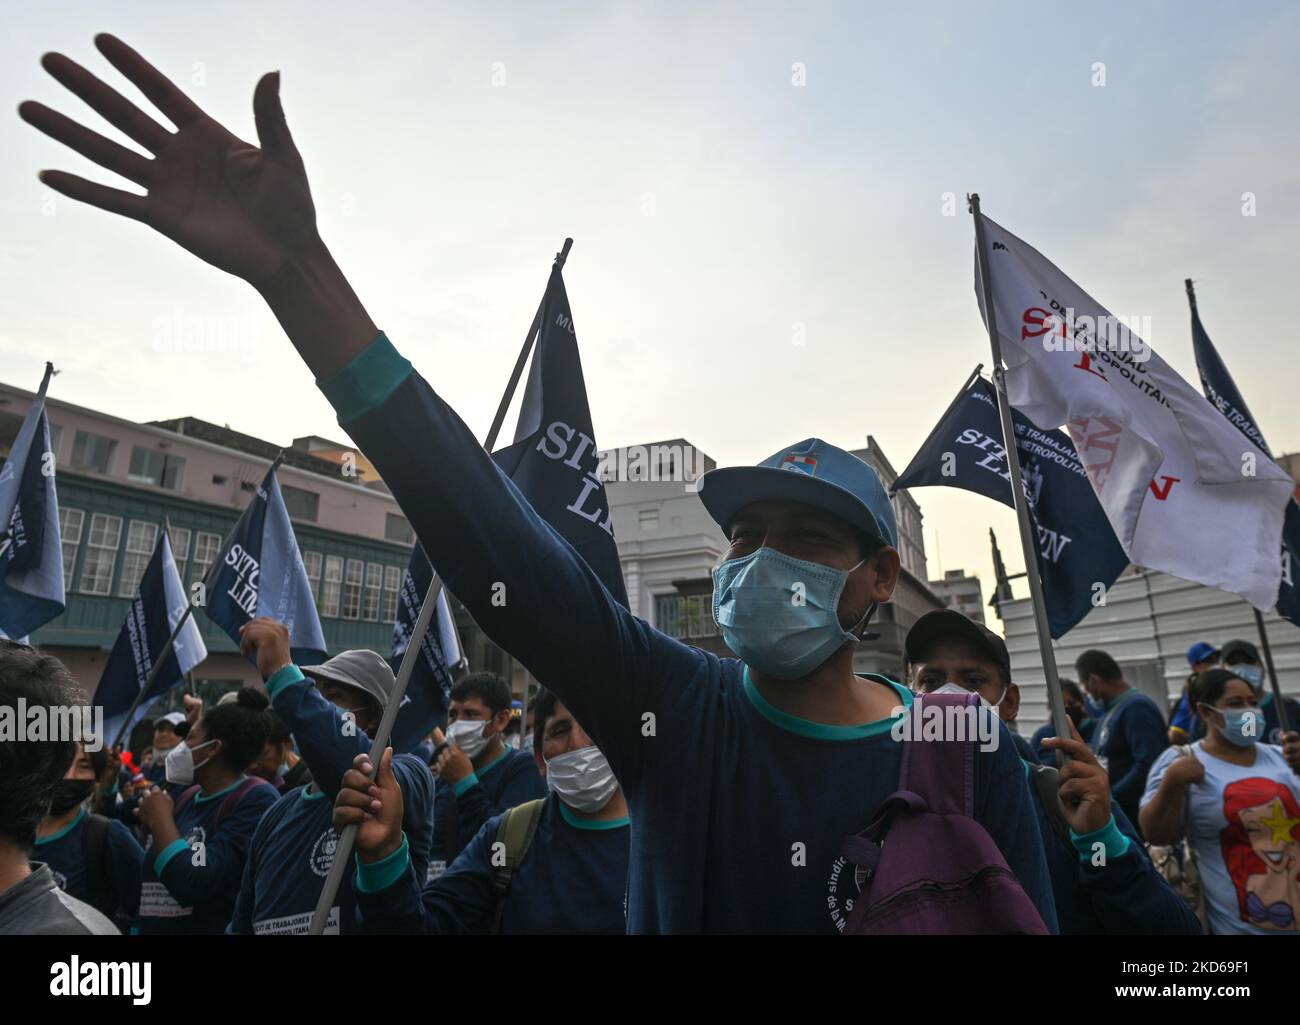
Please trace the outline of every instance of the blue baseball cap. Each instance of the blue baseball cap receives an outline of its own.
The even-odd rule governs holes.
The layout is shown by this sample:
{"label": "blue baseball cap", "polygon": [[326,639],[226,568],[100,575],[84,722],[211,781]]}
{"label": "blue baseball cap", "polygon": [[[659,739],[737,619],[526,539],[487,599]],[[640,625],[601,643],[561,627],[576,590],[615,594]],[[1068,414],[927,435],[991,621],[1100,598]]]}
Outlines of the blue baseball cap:
{"label": "blue baseball cap", "polygon": [[753,467],[731,467],[712,470],[701,477],[699,495],[709,513],[725,531],[742,508],[754,502],[776,500],[800,502],[836,516],[882,544],[897,548],[897,531],[894,510],[876,470],[855,455],[814,437],[784,448]]}
{"label": "blue baseball cap", "polygon": [[1206,661],[1217,655],[1220,652],[1213,645],[1203,641],[1198,641],[1189,648],[1187,654],[1187,662],[1191,665]]}

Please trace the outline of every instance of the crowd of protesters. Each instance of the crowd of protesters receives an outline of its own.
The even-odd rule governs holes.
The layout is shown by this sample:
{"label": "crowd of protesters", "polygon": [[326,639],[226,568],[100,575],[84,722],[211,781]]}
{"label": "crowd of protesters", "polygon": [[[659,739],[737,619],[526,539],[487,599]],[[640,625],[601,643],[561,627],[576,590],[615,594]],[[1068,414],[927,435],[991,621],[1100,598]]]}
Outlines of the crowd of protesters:
{"label": "crowd of protesters", "polygon": [[[1079,656],[1070,737],[1013,733],[1020,697],[1003,641],[951,611],[920,617],[906,636],[907,680],[854,671],[854,651],[900,578],[898,535],[890,498],[874,470],[852,454],[814,438],[790,444],[756,466],[713,470],[700,479],[699,498],[730,541],[714,577],[713,611],[732,658],[687,645],[632,614],[509,480],[452,409],[377,327],[318,235],[304,167],[269,75],[254,96],[260,150],[239,142],[123,42],[101,35],[96,44],[179,128],[185,144],[75,62],[51,54],[50,72],[159,159],[151,161],[33,102],[19,112],[45,133],[148,188],[144,197],[55,172],[45,182],[70,197],[143,221],[260,290],[349,432],[406,513],[434,569],[487,635],[542,682],[529,752],[504,742],[512,719],[506,683],[481,676],[457,683],[442,731],[420,753],[387,751],[372,765],[369,738],[393,695],[392,672],[376,652],[346,651],[317,666],[296,666],[283,625],[260,617],[244,627],[243,653],[256,663],[265,686],[155,724],[151,764],[124,779],[110,761],[102,776],[71,740],[0,739],[0,933],[116,933],[118,921],[143,934],[306,932],[345,826],[358,827],[356,850],[326,924],[330,931],[462,933],[1087,933],[1300,933],[1300,734],[1268,735],[1269,712],[1251,658],[1195,663],[1171,743],[1160,706],[1126,682],[1118,662],[1103,650]],[[6,641],[0,651],[0,709],[77,702],[67,670],[52,657]]]}

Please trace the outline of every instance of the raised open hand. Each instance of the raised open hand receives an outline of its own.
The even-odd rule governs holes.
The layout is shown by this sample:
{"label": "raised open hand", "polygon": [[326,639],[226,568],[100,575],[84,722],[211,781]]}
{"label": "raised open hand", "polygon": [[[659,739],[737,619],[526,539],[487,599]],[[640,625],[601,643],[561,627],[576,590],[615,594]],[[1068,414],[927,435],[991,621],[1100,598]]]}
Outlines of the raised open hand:
{"label": "raised open hand", "polygon": [[291,137],[280,102],[278,71],[262,76],[254,92],[254,115],[261,148],[246,144],[207,115],[176,86],[128,46],[111,35],[100,34],[95,45],[178,129],[174,134],[79,64],[58,53],[47,53],[41,60],[47,72],[152,155],[151,159],[121,145],[35,101],[20,104],[20,117],[41,131],[102,166],[147,189],[146,196],[111,188],[62,171],[43,171],[40,178],[53,189],[73,199],[146,223],[204,260],[261,287],[291,259],[318,242],[314,209],[303,163]]}

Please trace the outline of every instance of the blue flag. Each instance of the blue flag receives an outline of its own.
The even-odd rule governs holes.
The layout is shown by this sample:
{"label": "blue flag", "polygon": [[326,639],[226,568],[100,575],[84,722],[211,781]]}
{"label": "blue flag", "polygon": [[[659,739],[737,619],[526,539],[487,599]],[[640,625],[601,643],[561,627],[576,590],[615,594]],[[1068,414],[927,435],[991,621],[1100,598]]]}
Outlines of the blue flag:
{"label": "blue flag", "polygon": [[[1019,455],[1033,525],[1038,537],[1037,560],[1052,638],[1060,638],[1084,617],[1129,563],[1099,502],[1068,436],[1058,430],[1043,430],[1012,409]],[[965,489],[1013,506],[1010,476],[993,385],[978,377],[955,402],[893,486],[893,490],[923,486],[947,486]]]}
{"label": "blue flag", "polygon": [[[163,657],[163,649],[187,610],[187,595],[174,562],[167,531],[163,529],[102,674],[93,700],[103,708],[106,736],[111,739],[121,730],[125,735],[143,715],[154,699],[182,682],[187,674],[206,658],[207,654],[197,622],[190,616],[167,654]],[[127,722],[126,716],[161,657],[161,665],[149,689]]]}
{"label": "blue flag", "polygon": [[0,474],[0,522],[7,526],[0,538],[0,635],[21,639],[61,614],[66,608],[54,461],[43,400],[53,368],[48,365],[37,395],[22,424]]}
{"label": "blue flag", "polygon": [[[1200,322],[1191,280],[1186,283],[1191,307],[1193,348],[1203,390],[1208,400],[1253,444],[1269,459],[1273,458],[1269,447],[1229,372]],[[1293,498],[1287,507],[1283,525],[1281,558],[1283,569],[1276,610],[1280,616],[1300,626],[1300,557],[1300,507]]]}
{"label": "blue flag", "polygon": [[626,590],[613,534],[612,517],[604,486],[598,474],[599,460],[572,317],[561,271],[553,267],[544,300],[538,339],[522,401],[514,444],[492,454],[494,459],[539,513],[584,559],[616,600],[627,606]]}
{"label": "blue flag", "polygon": [[[424,741],[433,728],[444,721],[453,681],[451,671],[464,661],[445,589],[440,592],[434,617],[423,639],[421,656],[416,660],[392,733],[392,745],[396,753],[411,751]],[[413,551],[399,591],[397,617],[394,624],[391,666],[396,676],[409,643],[411,633],[433,577],[433,568],[418,542]]]}
{"label": "blue flag", "polygon": [[293,660],[300,665],[318,664],[327,658],[323,634],[304,565],[284,503],[274,466],[271,467],[205,578],[207,614],[239,645],[239,628],[256,616],[270,617],[281,623],[289,630]]}

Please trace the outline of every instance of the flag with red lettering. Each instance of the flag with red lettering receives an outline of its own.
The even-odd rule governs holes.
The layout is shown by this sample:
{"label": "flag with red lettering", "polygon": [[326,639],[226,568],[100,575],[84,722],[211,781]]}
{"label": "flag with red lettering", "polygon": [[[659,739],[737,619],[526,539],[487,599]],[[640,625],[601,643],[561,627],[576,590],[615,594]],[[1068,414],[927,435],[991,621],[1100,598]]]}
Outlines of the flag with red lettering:
{"label": "flag with red lettering", "polygon": [[[1276,464],[1266,458],[1141,339],[1147,317],[1116,317],[1029,245],[983,216],[984,252],[982,262],[989,276],[1011,405],[1043,428],[1065,425],[1118,540],[1133,563],[1242,596],[1264,611],[1276,602],[1282,572],[1278,557],[1284,514],[1295,484]],[[988,323],[977,263],[976,290],[982,314]]]}
{"label": "flag with red lettering", "polygon": [[583,558],[616,600],[627,606],[626,591],[613,532],[612,515],[599,469],[599,459],[569,302],[560,268],[554,267],[548,283],[537,340],[522,400],[514,444],[493,453],[493,458],[538,512]]}

